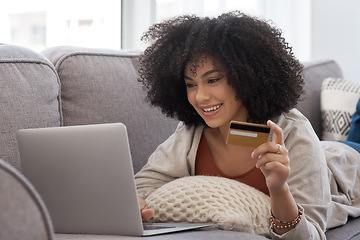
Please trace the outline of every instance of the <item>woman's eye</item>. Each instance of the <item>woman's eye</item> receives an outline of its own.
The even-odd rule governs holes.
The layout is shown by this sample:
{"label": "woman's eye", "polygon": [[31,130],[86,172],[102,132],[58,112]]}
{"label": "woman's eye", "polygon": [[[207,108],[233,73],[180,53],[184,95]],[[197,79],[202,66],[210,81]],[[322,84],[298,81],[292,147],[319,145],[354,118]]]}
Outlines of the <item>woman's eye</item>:
{"label": "woman's eye", "polygon": [[191,83],[186,83],[186,87],[189,88],[195,87],[195,84]]}
{"label": "woman's eye", "polygon": [[220,80],[220,78],[215,78],[214,79],[210,79],[209,78],[208,83],[214,83]]}

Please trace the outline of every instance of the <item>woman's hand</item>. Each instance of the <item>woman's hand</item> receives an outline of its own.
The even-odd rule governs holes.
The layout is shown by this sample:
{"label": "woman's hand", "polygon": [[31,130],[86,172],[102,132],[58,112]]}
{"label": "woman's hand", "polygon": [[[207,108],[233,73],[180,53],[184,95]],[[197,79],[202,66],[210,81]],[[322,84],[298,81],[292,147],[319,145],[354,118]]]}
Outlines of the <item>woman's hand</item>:
{"label": "woman's hand", "polygon": [[[260,168],[265,177],[267,186],[269,190],[271,202],[271,210],[273,215],[277,220],[288,223],[297,218],[298,214],[298,207],[290,191],[287,181],[290,171],[290,161],[288,155],[288,151],[285,146],[283,140],[282,129],[276,124],[269,120],[267,124],[273,132],[273,141],[265,143],[256,148],[251,155],[253,159],[257,160],[256,167]],[[282,234],[290,230],[295,227],[291,227],[282,229],[276,228],[273,230],[278,234]],[[288,225],[287,223],[282,225]]]}
{"label": "woman's hand", "polygon": [[149,209],[149,208],[145,201],[142,197],[138,196],[138,200],[141,214],[142,219],[146,221],[147,220],[148,220],[153,217],[154,213],[154,210],[153,209]]}
{"label": "woman's hand", "polygon": [[267,124],[273,132],[273,141],[265,143],[256,148],[251,155],[253,159],[257,160],[256,167],[260,169],[264,175],[266,179],[266,183],[269,190],[270,194],[280,194],[287,189],[287,185],[286,181],[290,173],[290,161],[288,155],[288,151],[285,146],[283,141],[282,130],[280,127],[273,122],[269,120]]}

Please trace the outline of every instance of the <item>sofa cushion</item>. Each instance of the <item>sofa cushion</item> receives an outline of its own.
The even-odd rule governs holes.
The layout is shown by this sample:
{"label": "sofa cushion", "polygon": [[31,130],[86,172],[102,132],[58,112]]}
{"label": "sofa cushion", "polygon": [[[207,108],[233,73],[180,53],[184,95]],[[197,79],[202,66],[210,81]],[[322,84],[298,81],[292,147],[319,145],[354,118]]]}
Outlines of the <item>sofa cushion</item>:
{"label": "sofa cushion", "polygon": [[127,126],[131,151],[133,160],[133,164],[135,172],[139,171],[142,166],[146,163],[149,156],[156,148],[163,141],[176,129],[177,121],[167,118],[156,108],[152,107],[144,101],[145,95],[142,89],[142,84],[137,81],[138,77],[136,66],[138,62],[139,51],[122,51],[99,49],[94,49],[71,47],[56,47],[47,49],[41,53],[52,61],[58,73],[61,82],[62,90],[62,107],[64,119],[64,125],[94,124],[101,123],[122,122]]}
{"label": "sofa cushion", "polygon": [[0,157],[11,164],[19,170],[21,170],[21,164],[19,156],[15,134],[16,130],[23,128],[45,127],[60,126],[61,122],[60,101],[60,90],[58,77],[52,64],[43,56],[31,50],[21,47],[9,45],[0,45],[0,137]]}
{"label": "sofa cushion", "polygon": [[359,230],[360,222],[360,217],[356,218],[349,218],[348,222],[346,224],[336,228],[330,229],[326,232],[326,234],[327,240],[359,240],[360,238],[360,228]]}
{"label": "sofa cushion", "polygon": [[25,239],[48,240],[54,239],[52,224],[47,210],[42,200],[33,187],[23,176],[23,175],[9,164],[0,159],[0,207],[1,211],[0,218],[1,227],[0,234],[0,239],[12,240]]}
{"label": "sofa cushion", "polygon": [[331,60],[320,60],[318,61],[312,61],[304,63],[304,68],[303,73],[305,81],[304,89],[306,92],[299,102],[297,108],[308,118],[312,125],[320,139],[322,135],[322,125],[320,107],[320,100],[321,86],[324,79],[330,77],[339,78],[343,78],[342,72],[339,66],[335,61]]}
{"label": "sofa cushion", "polygon": [[322,140],[346,140],[350,129],[352,116],[356,109],[356,105],[360,97],[360,84],[353,82],[348,81],[338,78],[328,78],[323,81],[321,93],[321,109],[322,121],[323,129]]}
{"label": "sofa cushion", "polygon": [[[74,234],[55,234],[57,240],[145,240],[206,240],[232,240],[236,239],[243,240],[268,240],[268,238],[258,235],[240,232],[219,230],[209,229],[207,228],[205,229],[188,231],[175,233],[152,236],[146,237],[147,238],[141,237],[117,236],[113,235],[96,235]],[[333,238],[336,239],[343,239],[341,238]]]}

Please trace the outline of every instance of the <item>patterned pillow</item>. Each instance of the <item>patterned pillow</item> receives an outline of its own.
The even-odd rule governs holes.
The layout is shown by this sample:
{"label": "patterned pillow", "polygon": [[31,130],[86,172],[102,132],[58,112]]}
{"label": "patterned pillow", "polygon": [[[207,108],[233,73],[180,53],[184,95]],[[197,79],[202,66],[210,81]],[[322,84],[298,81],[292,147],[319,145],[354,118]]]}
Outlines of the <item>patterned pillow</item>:
{"label": "patterned pillow", "polygon": [[270,212],[270,197],[252,187],[234,180],[220,177],[204,176],[192,176],[188,177],[183,177],[168,183],[159,188],[147,197],[146,201],[150,208],[154,209],[155,213],[154,218],[150,221],[161,222],[214,222],[218,228],[228,230],[238,231],[261,235],[269,237],[271,232],[269,232],[270,226],[269,220]]}
{"label": "patterned pillow", "polygon": [[346,140],[350,128],[352,115],[353,115],[356,109],[356,105],[360,97],[360,84],[341,79],[335,78],[328,78],[323,81],[322,85],[321,96],[321,104],[322,126],[323,131],[322,140]]}

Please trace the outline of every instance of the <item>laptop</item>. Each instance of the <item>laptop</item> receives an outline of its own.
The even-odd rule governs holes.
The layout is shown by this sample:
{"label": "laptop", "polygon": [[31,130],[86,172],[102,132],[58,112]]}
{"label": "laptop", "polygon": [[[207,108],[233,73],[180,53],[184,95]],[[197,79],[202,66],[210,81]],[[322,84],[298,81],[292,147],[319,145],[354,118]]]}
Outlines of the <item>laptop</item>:
{"label": "laptop", "polygon": [[103,124],[18,130],[16,134],[22,163],[23,173],[34,186],[41,196],[47,207],[53,222],[55,232],[60,233],[103,234],[137,236],[146,236],[195,229],[211,226],[211,223],[200,224],[192,223],[156,223],[146,224],[142,222],[137,196],[131,157],[126,127],[121,123]]}

